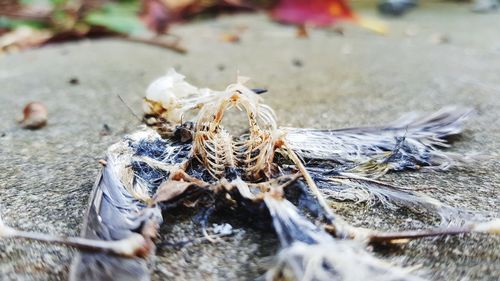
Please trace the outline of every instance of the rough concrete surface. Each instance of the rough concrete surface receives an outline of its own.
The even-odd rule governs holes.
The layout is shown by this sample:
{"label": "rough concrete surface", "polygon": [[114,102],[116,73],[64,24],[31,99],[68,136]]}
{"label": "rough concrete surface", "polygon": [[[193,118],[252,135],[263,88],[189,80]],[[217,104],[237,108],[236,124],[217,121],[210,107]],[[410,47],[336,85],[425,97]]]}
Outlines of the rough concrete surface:
{"label": "rough concrete surface", "polygon": [[[172,32],[182,37],[189,53],[182,55],[159,48],[113,40],[85,41],[45,47],[0,58],[0,213],[4,221],[18,228],[70,235],[78,235],[89,194],[99,168],[97,163],[108,146],[136,128],[138,122],[117,97],[119,93],[136,112],[141,111],[141,99],[147,84],[171,67],[186,75],[194,85],[222,88],[235,79],[237,71],[253,78],[253,86],[270,89],[265,99],[276,111],[282,125],[327,128],[380,124],[410,110],[431,111],[450,104],[474,106],[478,113],[468,124],[468,128],[453,150],[461,153],[478,152],[492,156],[493,160],[442,173],[406,173],[389,175],[386,179],[406,186],[435,187],[429,194],[451,205],[482,211],[500,217],[500,178],[498,172],[500,97],[500,53],[499,14],[478,15],[470,13],[467,5],[425,5],[402,18],[387,21],[391,31],[384,37],[355,26],[344,24],[344,36],[330,30],[312,30],[308,39],[297,39],[293,28],[272,23],[264,15],[238,15],[173,27]],[[274,234],[246,228],[243,223],[219,216],[214,222],[228,222],[245,231],[221,244],[197,244],[180,249],[159,249],[152,279],[203,280],[249,280],[264,273],[268,258],[278,249]],[[398,249],[376,253],[397,264],[416,266],[416,273],[433,280],[498,280],[500,273],[500,238],[481,235],[469,235],[444,239],[414,241]],[[0,240],[0,280],[66,280],[74,250],[32,242]],[[414,215],[377,209],[367,210],[365,205],[335,204],[336,211],[356,225],[384,229],[404,229],[427,226],[432,222]],[[35,100],[43,102],[49,110],[49,126],[37,131],[22,130],[14,123],[24,104]],[[201,231],[188,219],[177,219],[172,215],[163,229],[165,239],[199,237]],[[244,29],[239,44],[220,41],[222,33]],[[100,136],[104,123],[112,129],[111,135]],[[72,78],[78,78],[78,85],[67,83]]]}

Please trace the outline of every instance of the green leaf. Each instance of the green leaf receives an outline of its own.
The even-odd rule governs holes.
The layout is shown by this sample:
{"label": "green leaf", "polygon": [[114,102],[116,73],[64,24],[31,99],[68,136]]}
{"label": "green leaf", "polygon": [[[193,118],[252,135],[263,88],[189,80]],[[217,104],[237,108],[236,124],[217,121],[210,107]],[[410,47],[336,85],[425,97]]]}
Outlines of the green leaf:
{"label": "green leaf", "polygon": [[36,3],[36,0],[20,0],[20,3],[23,5],[30,5]]}
{"label": "green leaf", "polygon": [[67,4],[68,0],[50,0],[49,2],[54,6],[63,6]]}
{"label": "green leaf", "polygon": [[85,22],[90,25],[106,27],[110,30],[120,33],[127,34],[143,34],[148,32],[147,28],[139,18],[137,13],[139,8],[137,2],[122,2],[120,3],[110,3],[106,5],[101,9],[97,11],[92,11],[87,14],[84,19]]}
{"label": "green leaf", "polygon": [[30,27],[36,29],[42,29],[48,27],[44,23],[34,20],[28,20],[14,19],[7,17],[0,16],[0,28],[11,29],[15,29],[21,27]]}

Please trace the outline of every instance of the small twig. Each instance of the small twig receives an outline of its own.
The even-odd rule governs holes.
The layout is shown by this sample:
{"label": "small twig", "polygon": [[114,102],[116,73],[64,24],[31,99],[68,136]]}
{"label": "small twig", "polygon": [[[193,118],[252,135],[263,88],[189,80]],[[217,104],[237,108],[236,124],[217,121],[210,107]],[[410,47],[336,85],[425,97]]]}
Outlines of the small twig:
{"label": "small twig", "polygon": [[500,234],[500,220],[496,219],[488,222],[470,224],[465,226],[457,227],[434,228],[422,230],[414,230],[395,232],[374,232],[368,235],[368,243],[391,243],[395,241],[401,241],[412,240],[422,238],[439,236],[452,235],[464,234],[471,233],[479,233]]}
{"label": "small twig", "polygon": [[310,190],[324,213],[326,219],[328,220],[328,224],[333,228],[334,235],[340,238],[354,237],[364,232],[364,231],[358,228],[351,225],[339,217],[335,217],[333,212],[330,206],[326,201],[312,177],[305,167],[302,161],[289,145],[285,141],[284,146],[288,156],[294,163],[308,185]]}
{"label": "small twig", "polygon": [[179,46],[178,42],[167,42],[153,38],[145,38],[134,36],[127,36],[123,37],[118,37],[120,38],[127,41],[141,43],[160,47],[173,50],[174,51],[183,54],[187,53],[187,50],[183,47]]}
{"label": "small twig", "polygon": [[114,241],[96,240],[77,237],[70,237],[58,236],[42,233],[23,231],[12,228],[4,224],[0,217],[0,239],[20,239],[33,240],[47,243],[64,245],[87,251],[100,252],[131,258],[140,256],[144,256],[148,253],[146,240],[142,235],[135,233],[124,239]]}
{"label": "small twig", "polygon": [[307,184],[320,205],[327,215],[329,220],[332,221],[334,220],[334,216],[332,211],[330,207],[324,199],[316,184],[305,167],[300,159],[295,153],[289,146],[288,144],[283,145],[286,149],[288,157],[292,160],[302,175]]}
{"label": "small twig", "polygon": [[212,237],[214,236],[209,235],[205,227],[203,227],[202,230],[203,235],[206,240],[213,244],[217,243],[218,240],[217,237]]}

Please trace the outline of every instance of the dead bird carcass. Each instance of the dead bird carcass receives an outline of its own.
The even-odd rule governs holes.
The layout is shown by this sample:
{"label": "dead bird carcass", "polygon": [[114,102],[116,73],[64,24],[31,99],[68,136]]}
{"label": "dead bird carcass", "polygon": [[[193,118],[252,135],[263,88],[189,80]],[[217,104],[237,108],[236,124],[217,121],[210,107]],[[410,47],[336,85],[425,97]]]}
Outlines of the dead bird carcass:
{"label": "dead bird carcass", "polygon": [[[184,81],[184,77],[171,69],[167,75],[152,83],[147,91],[144,120],[147,126],[109,148],[104,166],[93,191],[82,238],[59,238],[48,235],[20,231],[1,225],[0,236],[26,238],[68,244],[85,250],[74,261],[71,274],[72,280],[149,280],[148,258],[154,251],[154,242],[164,213],[180,206],[198,208],[201,213],[200,230],[210,241],[214,238],[205,230],[208,217],[219,208],[257,218],[275,231],[281,244],[281,251],[277,254],[275,266],[264,276],[269,280],[421,280],[406,270],[388,264],[370,254],[364,247],[369,244],[394,242],[430,236],[458,234],[472,232],[499,233],[500,220],[479,223],[471,222],[469,216],[461,218],[466,213],[413,190],[394,186],[377,179],[390,171],[428,169],[443,170],[462,162],[465,158],[440,150],[448,146],[447,137],[461,133],[462,122],[469,116],[471,109],[446,108],[428,116],[410,115],[386,126],[335,130],[321,130],[278,127],[273,109],[262,103],[260,92],[246,88],[244,77],[221,92],[197,88]],[[398,232],[384,232],[352,226],[334,213],[330,207],[336,200],[377,203],[396,208],[400,207],[435,214],[442,222],[440,227]],[[245,112],[244,132],[236,135],[222,125],[224,118],[232,108]]]}

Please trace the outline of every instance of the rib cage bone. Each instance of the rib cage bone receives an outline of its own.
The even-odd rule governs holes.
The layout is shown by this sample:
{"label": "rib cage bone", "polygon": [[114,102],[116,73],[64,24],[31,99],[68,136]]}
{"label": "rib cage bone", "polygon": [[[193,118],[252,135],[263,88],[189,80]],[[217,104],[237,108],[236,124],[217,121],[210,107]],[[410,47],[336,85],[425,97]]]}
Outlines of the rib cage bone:
{"label": "rib cage bone", "polygon": [[[215,178],[221,178],[227,169],[241,169],[245,178],[255,180],[267,169],[274,155],[274,150],[277,129],[274,112],[271,108],[255,100],[261,98],[247,88],[238,83],[229,86],[225,92],[214,95],[212,99],[203,105],[196,119],[196,126],[193,150],[194,154],[206,167]],[[249,132],[238,137],[232,136],[221,124],[225,112],[233,108],[246,112]]]}
{"label": "rib cage bone", "polygon": [[[168,81],[159,79],[149,87],[145,101],[145,108],[146,116],[155,116],[151,118],[146,118],[146,124],[153,125],[161,123],[163,127],[165,123],[158,120],[164,120],[171,126],[170,130],[186,121],[194,122],[192,155],[202,162],[214,179],[219,179],[224,177],[227,172],[237,168],[239,173],[245,180],[254,181],[261,179],[267,172],[274,156],[276,142],[279,142],[282,133],[278,130],[275,113],[270,107],[262,103],[262,98],[243,84],[249,79],[239,76],[237,83],[230,85],[223,91],[215,91],[207,89],[198,89],[185,82],[182,75],[177,74],[174,70],[170,70],[167,76]],[[244,112],[247,118],[248,131],[240,136],[234,136],[221,124],[226,114],[231,108]],[[182,120],[192,110],[199,110],[194,120]],[[167,91],[163,88],[175,86]]]}

